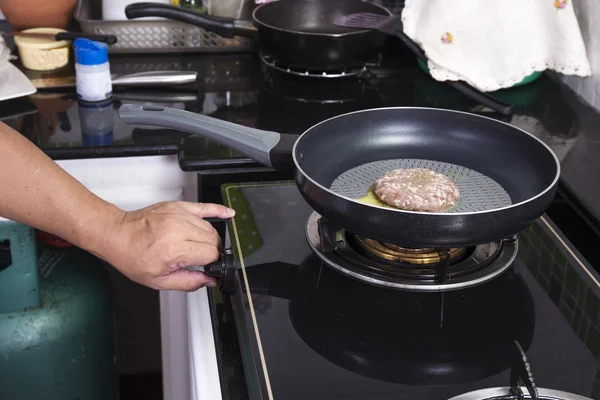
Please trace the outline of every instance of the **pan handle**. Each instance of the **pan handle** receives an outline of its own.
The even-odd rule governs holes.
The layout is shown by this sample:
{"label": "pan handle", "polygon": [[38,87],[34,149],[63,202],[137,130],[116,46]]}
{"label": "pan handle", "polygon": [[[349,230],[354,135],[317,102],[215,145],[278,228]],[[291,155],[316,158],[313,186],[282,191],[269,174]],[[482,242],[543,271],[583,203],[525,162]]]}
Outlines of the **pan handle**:
{"label": "pan handle", "polygon": [[166,4],[143,2],[141,3],[133,3],[126,6],[125,11],[127,18],[132,19],[147,17],[161,17],[186,23],[200,27],[215,33],[224,38],[232,38],[236,36],[253,37],[257,31],[255,26],[249,21],[238,21],[230,18],[212,17],[190,10]]}
{"label": "pan handle", "polygon": [[247,156],[264,165],[276,169],[285,169],[294,168],[294,162],[292,156],[292,150],[297,136],[281,134],[271,131],[266,131],[252,128],[192,112],[171,108],[152,105],[145,105],[123,104],[119,110],[119,116],[125,123],[167,128],[201,136],[219,143]]}

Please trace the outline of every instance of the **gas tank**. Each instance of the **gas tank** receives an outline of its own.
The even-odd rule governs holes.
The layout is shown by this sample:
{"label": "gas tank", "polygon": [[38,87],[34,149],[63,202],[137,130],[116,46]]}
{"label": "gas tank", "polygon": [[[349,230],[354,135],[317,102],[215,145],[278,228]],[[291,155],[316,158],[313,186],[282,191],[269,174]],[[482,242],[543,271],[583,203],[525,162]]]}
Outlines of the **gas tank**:
{"label": "gas tank", "polygon": [[37,244],[34,229],[11,221],[0,221],[0,398],[13,400],[46,399],[118,399],[118,379],[115,361],[115,347],[113,333],[113,310],[110,279],[100,260],[87,252],[75,247],[59,249],[43,244]]}

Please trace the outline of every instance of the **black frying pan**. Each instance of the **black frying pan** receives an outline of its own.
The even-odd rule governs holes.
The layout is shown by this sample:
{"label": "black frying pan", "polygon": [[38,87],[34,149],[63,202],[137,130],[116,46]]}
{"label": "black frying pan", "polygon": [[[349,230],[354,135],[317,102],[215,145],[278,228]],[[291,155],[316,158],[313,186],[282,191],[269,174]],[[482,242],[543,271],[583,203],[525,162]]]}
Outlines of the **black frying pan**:
{"label": "black frying pan", "polygon": [[125,9],[126,16],[130,19],[145,17],[163,17],[195,25],[227,38],[242,36],[254,38],[258,34],[260,48],[275,57],[280,62],[289,66],[310,70],[327,71],[351,68],[360,68],[379,54],[386,40],[386,35],[373,30],[339,27],[334,24],[335,18],[354,13],[372,13],[391,16],[391,12],[377,5],[358,0],[287,0],[266,3],[257,7],[253,12],[253,21],[242,21],[225,18],[218,18],[173,6],[153,3],[136,3],[128,5]]}
{"label": "black frying pan", "polygon": [[[439,109],[401,107],[372,109],[344,114],[324,121],[310,128],[300,136],[282,134],[250,128],[198,114],[157,106],[125,105],[120,108],[120,116],[127,123],[170,128],[203,136],[243,153],[266,166],[278,169],[295,167],[297,186],[310,206],[320,214],[350,232],[382,241],[396,243],[408,247],[463,247],[494,241],[516,234],[544,213],[555,193],[560,173],[560,163],[550,148],[534,136],[509,124],[484,117],[462,112]],[[366,204],[357,199],[367,194],[369,188],[381,174],[398,167],[424,167],[443,173],[455,180],[461,192],[461,200],[454,210],[444,213],[416,212]]]}

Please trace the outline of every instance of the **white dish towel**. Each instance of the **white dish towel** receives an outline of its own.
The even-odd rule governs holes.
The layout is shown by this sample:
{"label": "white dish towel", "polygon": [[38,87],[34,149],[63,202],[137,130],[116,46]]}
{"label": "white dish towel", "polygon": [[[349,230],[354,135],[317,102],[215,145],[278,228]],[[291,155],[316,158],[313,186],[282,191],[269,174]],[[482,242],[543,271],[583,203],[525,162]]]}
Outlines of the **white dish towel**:
{"label": "white dish towel", "polygon": [[549,69],[567,75],[589,76],[591,71],[584,44],[571,0],[515,0],[511,1],[485,0],[405,0],[405,7],[402,13],[405,34],[422,47],[429,60],[428,66],[433,77],[439,81],[462,80],[483,91],[492,91],[512,86],[534,72]]}

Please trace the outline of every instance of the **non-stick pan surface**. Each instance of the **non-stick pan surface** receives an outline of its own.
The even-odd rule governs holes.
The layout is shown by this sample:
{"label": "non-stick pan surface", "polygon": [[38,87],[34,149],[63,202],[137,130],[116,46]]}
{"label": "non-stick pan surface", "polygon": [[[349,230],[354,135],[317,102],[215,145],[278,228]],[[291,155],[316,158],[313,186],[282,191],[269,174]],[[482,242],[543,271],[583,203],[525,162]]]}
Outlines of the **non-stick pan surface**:
{"label": "non-stick pan surface", "polygon": [[[276,168],[296,167],[296,184],[306,200],[318,213],[353,233],[379,240],[409,247],[454,247],[469,246],[497,240],[517,233],[544,213],[555,193],[561,167],[556,156],[543,142],[526,132],[508,124],[488,118],[461,112],[437,109],[403,107],[372,109],[345,114],[324,121],[310,128],[299,137],[258,130],[184,111],[155,106],[123,105],[120,110],[121,118],[128,123],[165,127],[201,135],[247,155],[264,165]],[[445,174],[457,183],[461,192],[461,200],[455,208],[445,213],[415,212],[369,204],[362,201],[379,175],[400,167],[423,167]]]}
{"label": "non-stick pan surface", "polygon": [[386,35],[376,31],[354,28],[339,27],[333,21],[338,17],[354,13],[371,13],[392,16],[390,11],[378,5],[359,0],[286,0],[267,3],[257,6],[253,13],[253,21],[241,21],[228,18],[216,18],[174,6],[152,3],[136,3],[126,6],[125,11],[128,18],[153,17],[162,17],[177,20],[198,26],[228,38],[236,36],[258,37],[260,49],[284,65],[291,67],[324,72],[362,67],[378,55],[386,41]]}

